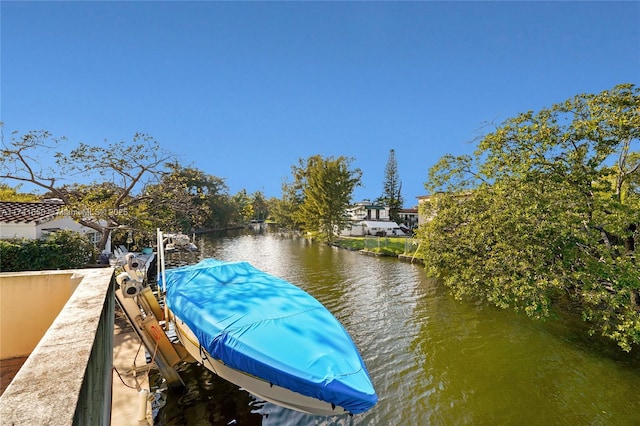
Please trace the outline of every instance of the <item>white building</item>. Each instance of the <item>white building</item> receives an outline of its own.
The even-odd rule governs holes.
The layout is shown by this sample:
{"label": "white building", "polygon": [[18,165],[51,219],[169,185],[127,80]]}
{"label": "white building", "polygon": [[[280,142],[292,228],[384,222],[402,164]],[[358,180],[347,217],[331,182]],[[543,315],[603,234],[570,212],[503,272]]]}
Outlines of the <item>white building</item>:
{"label": "white building", "polygon": [[[101,235],[96,231],[80,224],[72,219],[65,211],[65,205],[56,199],[43,202],[14,202],[0,201],[0,239],[38,239],[58,230],[70,230],[86,234],[95,245],[100,241]],[[105,248],[106,251],[111,251],[111,240],[109,239]]]}
{"label": "white building", "polygon": [[351,208],[347,210],[347,214],[350,220],[354,221],[369,220],[382,220],[389,221],[389,208],[384,206],[374,204],[367,200],[363,200],[363,201],[355,203]]}
{"label": "white building", "polygon": [[351,224],[339,233],[344,236],[358,236],[373,235],[384,236],[405,235],[398,224],[389,220],[389,208],[385,206],[373,204],[368,199],[354,204],[347,212]]}

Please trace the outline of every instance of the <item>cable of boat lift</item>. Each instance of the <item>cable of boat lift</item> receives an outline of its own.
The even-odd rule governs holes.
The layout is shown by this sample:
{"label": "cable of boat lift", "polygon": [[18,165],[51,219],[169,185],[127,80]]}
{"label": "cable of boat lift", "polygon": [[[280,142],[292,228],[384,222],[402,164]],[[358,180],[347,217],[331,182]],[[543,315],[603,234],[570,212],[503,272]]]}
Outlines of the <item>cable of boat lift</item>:
{"label": "cable of boat lift", "polygon": [[165,260],[164,239],[162,231],[157,227],[157,249],[159,260],[157,263],[158,267],[158,276],[160,276],[162,280],[162,294],[164,306],[164,331],[168,330],[169,324],[169,316],[168,305],[166,301],[166,293]]}
{"label": "cable of boat lift", "polygon": [[146,380],[148,380],[151,370],[155,364],[155,359],[157,354],[158,348],[158,344],[156,343],[153,353],[151,355],[150,362],[143,367],[137,367],[135,362],[144,343],[140,342],[138,349],[134,357],[133,363],[131,367],[124,375],[133,377],[135,382],[135,386],[130,385],[125,382],[122,375],[118,369],[114,365],[111,370],[115,371],[123,385],[129,388],[139,391],[143,390],[138,379],[138,372],[144,371],[144,375]]}

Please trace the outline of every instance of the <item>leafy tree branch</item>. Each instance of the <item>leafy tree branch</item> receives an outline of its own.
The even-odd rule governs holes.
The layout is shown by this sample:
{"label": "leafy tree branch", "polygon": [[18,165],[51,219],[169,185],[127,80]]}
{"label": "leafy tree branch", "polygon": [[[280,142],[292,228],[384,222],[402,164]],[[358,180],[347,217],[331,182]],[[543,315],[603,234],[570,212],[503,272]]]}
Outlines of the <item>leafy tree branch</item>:
{"label": "leafy tree branch", "polygon": [[591,322],[594,331],[615,340],[625,351],[640,342],[640,272],[636,251],[640,218],[640,99],[638,87],[627,83],[597,94],[582,94],[537,112],[530,111],[509,119],[481,139],[473,156],[445,156],[429,172],[429,181],[424,186],[434,194],[425,210],[434,218],[420,229],[421,251],[430,274],[442,279],[458,298],[481,298],[500,307],[523,311],[529,316],[543,318],[550,316],[556,299],[568,293],[581,308],[585,319]]}

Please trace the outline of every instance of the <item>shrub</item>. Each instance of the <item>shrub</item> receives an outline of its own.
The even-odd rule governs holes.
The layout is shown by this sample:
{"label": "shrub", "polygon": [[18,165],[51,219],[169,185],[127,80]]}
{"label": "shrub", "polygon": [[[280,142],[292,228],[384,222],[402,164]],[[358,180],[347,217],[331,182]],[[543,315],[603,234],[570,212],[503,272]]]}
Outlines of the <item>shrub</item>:
{"label": "shrub", "polygon": [[29,240],[25,239],[0,241],[0,271],[7,272],[59,269],[70,269],[82,267],[91,262],[95,261],[96,249],[86,236],[78,232],[62,230],[51,234],[41,240]]}

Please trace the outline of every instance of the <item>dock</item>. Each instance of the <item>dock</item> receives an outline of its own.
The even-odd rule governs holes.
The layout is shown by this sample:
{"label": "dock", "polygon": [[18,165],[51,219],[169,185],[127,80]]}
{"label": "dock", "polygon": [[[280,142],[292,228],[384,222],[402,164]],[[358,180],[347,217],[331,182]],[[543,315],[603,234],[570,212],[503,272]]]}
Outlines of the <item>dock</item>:
{"label": "dock", "polygon": [[148,372],[151,367],[146,364],[145,348],[141,344],[140,338],[117,307],[115,313],[113,363],[113,376],[111,422],[113,426],[153,426],[152,408],[149,399],[144,406],[144,418],[141,419],[142,401],[143,396],[137,388],[149,390]]}

